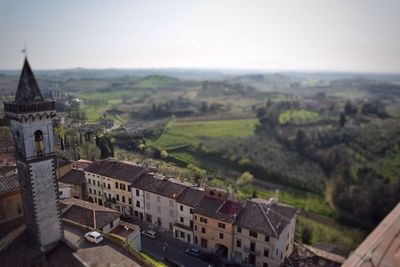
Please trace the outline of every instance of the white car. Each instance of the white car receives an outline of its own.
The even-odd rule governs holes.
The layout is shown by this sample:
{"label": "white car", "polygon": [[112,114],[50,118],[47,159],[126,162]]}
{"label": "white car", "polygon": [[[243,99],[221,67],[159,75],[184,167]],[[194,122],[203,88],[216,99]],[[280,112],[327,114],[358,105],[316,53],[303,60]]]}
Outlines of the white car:
{"label": "white car", "polygon": [[157,239],[157,233],[155,231],[151,230],[144,230],[143,232],[142,230],[142,235],[143,235],[147,237],[153,239]]}
{"label": "white car", "polygon": [[95,231],[92,231],[85,234],[85,239],[92,243],[98,244],[99,243],[103,241],[103,237],[99,232]]}

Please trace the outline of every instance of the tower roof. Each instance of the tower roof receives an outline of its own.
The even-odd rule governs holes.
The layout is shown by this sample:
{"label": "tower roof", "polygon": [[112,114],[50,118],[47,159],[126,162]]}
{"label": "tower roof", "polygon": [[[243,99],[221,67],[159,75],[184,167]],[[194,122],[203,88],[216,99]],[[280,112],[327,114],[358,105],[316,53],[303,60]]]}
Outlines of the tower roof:
{"label": "tower roof", "polygon": [[35,78],[28,61],[26,57],[25,58],[25,59],[22,71],[20,77],[18,86],[15,98],[15,102],[17,103],[38,102],[44,101],[44,99],[40,91],[40,89]]}

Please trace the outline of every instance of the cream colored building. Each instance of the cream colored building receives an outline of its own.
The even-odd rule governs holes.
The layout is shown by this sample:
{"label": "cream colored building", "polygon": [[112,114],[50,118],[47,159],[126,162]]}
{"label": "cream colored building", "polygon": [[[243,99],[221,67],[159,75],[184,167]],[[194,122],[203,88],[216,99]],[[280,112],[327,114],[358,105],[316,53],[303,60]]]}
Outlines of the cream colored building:
{"label": "cream colored building", "polygon": [[236,223],[234,228],[233,259],[238,262],[251,264],[257,267],[273,267],[280,266],[284,261],[292,252],[294,239],[296,218],[297,210],[291,207],[281,204],[274,200],[254,199],[247,202],[241,212],[236,219]]}
{"label": "cream colored building", "polygon": [[[150,174],[144,174],[132,183],[132,198],[140,203],[140,207],[136,207],[136,202],[133,206],[133,214],[138,214],[143,213],[143,219],[146,221],[166,230],[172,231],[177,218],[177,207],[176,200],[180,195],[183,192],[187,189],[187,186],[177,183],[169,181],[167,177],[161,177],[157,178],[156,175]],[[136,196],[136,192],[139,192],[139,196]],[[143,197],[141,201],[139,197]]]}
{"label": "cream colored building", "polygon": [[194,243],[193,228],[194,230],[194,209],[203,198],[204,191],[197,188],[188,187],[176,200],[177,204],[177,220],[173,227],[173,233],[174,237],[182,241],[192,244]]}
{"label": "cream colored building", "polygon": [[84,170],[89,200],[102,206],[106,206],[122,212],[126,214],[133,214],[133,204],[131,186],[132,182],[137,179],[147,171],[147,169],[112,159],[104,159],[93,163]]}

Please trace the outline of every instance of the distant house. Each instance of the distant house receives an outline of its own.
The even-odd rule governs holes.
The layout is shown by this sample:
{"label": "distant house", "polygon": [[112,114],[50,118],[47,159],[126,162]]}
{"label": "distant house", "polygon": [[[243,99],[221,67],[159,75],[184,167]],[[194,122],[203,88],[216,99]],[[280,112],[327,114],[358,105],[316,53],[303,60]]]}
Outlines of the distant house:
{"label": "distant house", "polygon": [[73,186],[71,185],[60,182],[59,183],[59,195],[60,199],[72,198],[71,197],[71,190]]}
{"label": "distant house", "polygon": [[94,229],[98,229],[106,233],[110,232],[117,227],[120,221],[120,217],[121,213],[112,209],[100,206],[96,204],[81,200],[71,198],[69,199],[61,200],[62,216],[63,220],[70,223],[78,225],[85,228]]}
{"label": "distant house", "polygon": [[70,186],[71,188],[70,193],[71,197],[79,199],[87,199],[86,185],[85,180],[85,175],[83,170],[72,169],[59,179],[59,183],[62,183]]}
{"label": "distant house", "polygon": [[96,204],[72,198],[67,199],[61,200],[62,215],[63,221],[72,225],[84,228],[101,230],[102,232],[113,235],[117,238],[132,246],[137,250],[141,250],[141,240],[140,227],[119,220],[122,213]]}
{"label": "distant house", "polygon": [[297,210],[293,207],[282,204],[273,199],[268,200],[262,199],[253,199],[245,204],[241,212],[237,217],[234,233],[235,237],[234,243],[234,259],[239,262],[243,262],[251,264],[257,267],[276,267],[281,266],[286,258],[292,253],[293,249]]}
{"label": "distant house", "polygon": [[21,194],[20,190],[20,186],[16,174],[4,177],[0,177],[0,224],[22,216],[23,215]]}

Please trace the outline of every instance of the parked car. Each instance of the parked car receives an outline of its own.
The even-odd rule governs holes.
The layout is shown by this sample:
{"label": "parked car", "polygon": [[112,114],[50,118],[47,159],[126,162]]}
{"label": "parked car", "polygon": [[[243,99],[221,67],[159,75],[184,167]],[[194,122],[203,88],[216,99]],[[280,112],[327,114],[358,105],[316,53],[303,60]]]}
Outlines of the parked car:
{"label": "parked car", "polygon": [[85,234],[85,239],[92,243],[98,244],[99,243],[103,241],[103,237],[99,232],[95,231],[92,231]]}
{"label": "parked car", "polygon": [[201,251],[197,248],[191,247],[193,248],[187,248],[183,251],[187,254],[195,257],[200,257],[201,253]]}
{"label": "parked car", "polygon": [[144,230],[143,232],[142,230],[142,235],[143,235],[147,237],[153,239],[157,239],[157,233],[155,231],[151,230]]}

